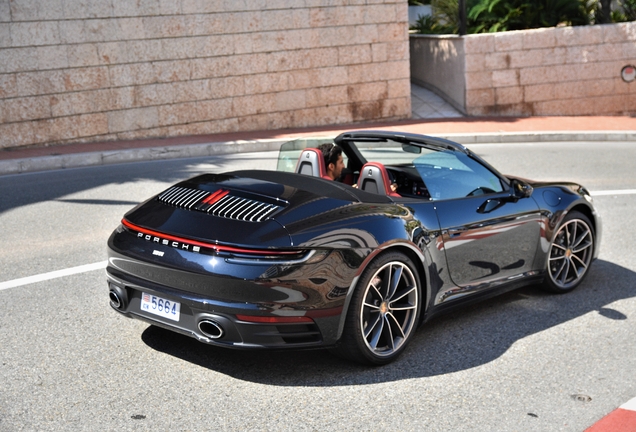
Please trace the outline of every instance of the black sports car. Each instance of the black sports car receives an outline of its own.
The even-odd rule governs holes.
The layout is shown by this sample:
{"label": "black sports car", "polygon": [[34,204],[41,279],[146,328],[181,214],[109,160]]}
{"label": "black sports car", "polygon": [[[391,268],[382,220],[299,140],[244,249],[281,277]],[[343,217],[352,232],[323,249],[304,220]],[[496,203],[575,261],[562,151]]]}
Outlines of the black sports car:
{"label": "black sports car", "polygon": [[601,223],[588,191],[576,183],[539,183],[503,175],[462,145],[435,137],[380,131],[360,131],[340,134],[333,142],[342,148],[345,164],[341,181],[326,180],[323,156],[310,141],[294,141],[281,146],[278,171],[249,170],[199,176],[180,182],[128,212],[109,240],[108,283],[111,306],[120,313],[194,337],[202,342],[232,348],[295,348],[328,347],[344,357],[367,364],[385,364],[395,359],[405,348],[417,326],[441,311],[528,284],[540,283],[549,291],[561,293],[574,289],[584,279],[599,250]]}

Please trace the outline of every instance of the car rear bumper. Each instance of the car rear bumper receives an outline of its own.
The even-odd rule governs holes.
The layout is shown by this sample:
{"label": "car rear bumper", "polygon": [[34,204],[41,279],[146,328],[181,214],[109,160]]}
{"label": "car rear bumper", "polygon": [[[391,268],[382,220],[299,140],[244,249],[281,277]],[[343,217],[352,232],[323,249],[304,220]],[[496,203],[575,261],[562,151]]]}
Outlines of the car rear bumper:
{"label": "car rear bumper", "polygon": [[[148,283],[140,284],[136,278],[127,277],[109,268],[108,275],[108,285],[111,296],[111,307],[123,315],[150,323],[194,338],[208,344],[233,348],[275,348],[294,347],[298,348],[324,345],[323,330],[328,334],[332,333],[329,328],[336,326],[341,310],[334,316],[317,319],[298,314],[285,313],[276,316],[276,311],[261,311],[256,305],[225,303],[183,293],[167,288]],[[141,307],[141,298],[144,293],[153,295],[180,304],[179,320],[175,321],[144,311]],[[253,322],[251,318],[265,320],[273,322]],[[118,302],[113,302],[112,293],[117,293]]]}
{"label": "car rear bumper", "polygon": [[[320,259],[288,262],[259,260],[250,261],[229,259],[216,255],[206,255],[148,241],[120,229],[114,232],[108,243],[109,262],[107,267],[108,283],[112,306],[118,313],[193,337],[204,343],[234,348],[269,348],[330,346],[336,343],[342,323],[345,301],[360,264],[348,261],[352,255],[337,250],[325,251],[312,255]],[[177,321],[141,309],[143,293],[180,304],[180,313]]]}

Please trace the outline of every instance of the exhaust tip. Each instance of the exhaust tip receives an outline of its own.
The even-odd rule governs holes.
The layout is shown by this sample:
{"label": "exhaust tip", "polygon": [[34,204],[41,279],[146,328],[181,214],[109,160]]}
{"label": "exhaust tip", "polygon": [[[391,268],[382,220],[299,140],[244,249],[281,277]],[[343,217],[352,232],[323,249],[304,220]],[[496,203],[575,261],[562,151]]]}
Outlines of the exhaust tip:
{"label": "exhaust tip", "polygon": [[206,336],[211,339],[217,339],[223,336],[224,332],[221,326],[217,322],[210,320],[202,320],[198,323],[198,327],[202,334]]}
{"label": "exhaust tip", "polygon": [[122,305],[122,301],[118,294],[118,293],[113,290],[112,289],[109,293],[109,297],[111,306],[116,309],[120,309]]}
{"label": "exhaust tip", "polygon": [[127,307],[128,303],[128,297],[127,293],[125,289],[110,283],[109,296],[110,304],[114,309],[122,311]]}

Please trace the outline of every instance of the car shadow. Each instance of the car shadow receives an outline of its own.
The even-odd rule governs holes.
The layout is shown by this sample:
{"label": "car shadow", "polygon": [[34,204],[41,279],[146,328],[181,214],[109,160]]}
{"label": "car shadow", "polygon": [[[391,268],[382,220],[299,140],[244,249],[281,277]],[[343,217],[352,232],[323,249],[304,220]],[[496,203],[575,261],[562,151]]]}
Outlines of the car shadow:
{"label": "car shadow", "polygon": [[226,349],[203,344],[191,338],[152,326],[143,331],[142,340],[153,349],[203,367],[241,380],[279,386],[342,386],[370,384],[446,374],[465,370],[491,362],[501,356],[516,342],[524,338],[592,312],[613,320],[628,319],[625,315],[609,306],[615,301],[636,296],[636,274],[630,270],[606,261],[598,260],[582,285],[567,295],[546,294],[536,286],[529,286],[477,304],[461,308],[432,320],[419,329],[407,350],[397,361],[382,367],[367,367],[343,360],[325,350],[285,351],[247,351]]}

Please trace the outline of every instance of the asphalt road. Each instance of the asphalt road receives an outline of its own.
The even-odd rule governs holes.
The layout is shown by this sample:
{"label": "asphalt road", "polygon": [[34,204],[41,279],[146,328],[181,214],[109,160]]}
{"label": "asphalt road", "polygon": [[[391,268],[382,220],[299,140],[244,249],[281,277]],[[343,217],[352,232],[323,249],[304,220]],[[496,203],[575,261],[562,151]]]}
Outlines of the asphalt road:
{"label": "asphalt road", "polygon": [[[633,224],[636,207],[635,143],[478,144],[471,147],[503,172],[541,180],[574,180],[596,192],[595,202],[604,219],[602,251],[584,284],[568,295],[548,295],[532,286],[433,320],[418,331],[412,344],[397,362],[381,368],[367,368],[345,362],[324,351],[255,353],[220,349],[120,316],[109,308],[104,269],[82,271],[37,282],[20,279],[52,272],[105,261],[106,239],[128,209],[174,182],[204,171],[221,171],[248,167],[275,168],[275,153],[257,153],[200,159],[150,162],[0,177],[0,347],[0,431],[97,430],[359,430],[470,431],[581,431],[636,394],[636,234]],[[608,192],[616,190],[632,190],[627,194]]]}

